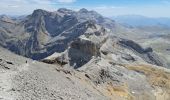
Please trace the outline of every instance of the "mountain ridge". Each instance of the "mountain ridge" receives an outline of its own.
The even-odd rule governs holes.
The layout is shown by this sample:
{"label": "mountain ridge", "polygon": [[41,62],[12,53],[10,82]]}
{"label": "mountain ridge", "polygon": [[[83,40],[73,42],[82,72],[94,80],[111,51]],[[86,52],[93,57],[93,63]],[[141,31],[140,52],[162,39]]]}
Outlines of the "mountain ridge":
{"label": "mountain ridge", "polygon": [[[16,34],[14,38],[12,37],[11,36],[8,42],[2,40],[3,43],[2,46],[18,54],[34,59],[39,60],[47,57],[56,52],[63,52],[69,47],[70,43],[78,38],[82,35],[88,36],[88,37],[92,35],[95,38],[102,33],[105,32],[109,35],[111,35],[115,29],[115,23],[114,21],[104,17],[96,12],[94,11],[89,11],[86,9],[81,9],[77,12],[62,8],[55,12],[50,12],[40,9],[35,10],[32,14],[27,16],[24,20],[19,21],[18,24],[11,24],[11,28],[12,26],[16,31],[11,30],[11,34]],[[155,62],[160,61],[161,61],[161,62],[155,64],[163,66],[165,66],[165,64],[161,63],[163,61],[159,60],[157,56]],[[155,56],[152,56],[150,59]],[[2,26],[5,25],[4,23]],[[85,34],[88,33],[88,35]]]}
{"label": "mountain ridge", "polygon": [[[11,29],[12,26],[15,29],[11,30],[9,30],[12,34],[16,34],[14,40],[12,41],[16,41],[16,44],[14,43],[7,42],[6,45],[2,45],[3,47],[7,47],[13,51],[19,54],[29,57],[29,54],[31,58],[32,53],[30,51],[36,52],[38,49],[43,52],[44,51],[40,49],[42,49],[46,46],[49,40],[55,37],[74,26],[84,22],[85,21],[78,21],[78,16],[77,18],[74,14],[72,15],[69,14],[64,12],[62,14],[61,11],[62,9],[57,10],[60,12],[49,12],[44,10],[38,9],[37,9],[30,15],[28,15],[25,19],[21,19],[23,20],[17,22],[17,24],[10,24],[11,27],[5,25],[9,23],[6,23],[1,26],[7,31],[8,28]],[[21,46],[21,51],[16,49],[20,49],[20,47],[16,45],[18,44],[17,42],[20,42],[21,45],[23,45],[23,49]],[[31,49],[26,47],[33,47],[31,46],[35,47],[35,50],[32,49],[34,48],[30,48],[33,50],[29,50]],[[64,9],[62,10],[66,11],[68,10]],[[20,38],[17,38],[21,36],[24,36]],[[72,12],[77,13],[79,12],[76,12],[72,11]],[[5,33],[9,33],[10,32],[5,32]],[[34,58],[33,56],[32,58]],[[36,57],[35,59],[37,59]],[[24,43],[21,43],[22,42]],[[8,45],[10,46],[7,46]],[[22,51],[24,52],[21,52]]]}

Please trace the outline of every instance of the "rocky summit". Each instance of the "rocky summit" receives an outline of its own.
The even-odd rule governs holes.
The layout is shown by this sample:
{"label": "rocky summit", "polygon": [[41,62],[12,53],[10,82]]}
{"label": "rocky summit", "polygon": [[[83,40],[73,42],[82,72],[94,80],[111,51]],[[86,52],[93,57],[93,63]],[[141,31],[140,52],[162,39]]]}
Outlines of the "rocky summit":
{"label": "rocky summit", "polygon": [[[0,17],[0,85],[0,99],[5,100],[81,100],[170,100],[170,70],[167,63],[153,48],[141,45],[142,43],[133,38],[138,34],[130,34],[132,30],[138,31],[135,29],[131,29],[124,26],[111,19],[104,17],[96,12],[94,11],[90,11],[84,8],[77,11],[70,10],[65,8],[61,8],[54,12],[51,12],[40,9],[35,10],[31,15],[17,18],[13,18],[4,15]],[[139,34],[140,39],[144,37]]]}

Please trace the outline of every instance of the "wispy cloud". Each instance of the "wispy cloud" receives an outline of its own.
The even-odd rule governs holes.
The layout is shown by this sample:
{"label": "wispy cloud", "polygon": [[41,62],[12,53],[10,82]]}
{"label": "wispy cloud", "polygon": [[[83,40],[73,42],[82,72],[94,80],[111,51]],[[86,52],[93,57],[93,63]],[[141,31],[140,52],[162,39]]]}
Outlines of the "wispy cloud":
{"label": "wispy cloud", "polygon": [[170,4],[170,0],[162,0],[160,1],[164,4],[168,4],[169,5]]}
{"label": "wispy cloud", "polygon": [[16,5],[6,5],[9,7],[14,8],[18,8],[20,6]]}
{"label": "wispy cloud", "polygon": [[58,2],[63,3],[72,3],[76,1],[77,0],[57,0]]}
{"label": "wispy cloud", "polygon": [[117,6],[108,6],[98,7],[94,7],[93,9],[102,14],[105,16],[109,17],[121,15],[141,15],[151,17],[170,17],[170,13],[167,13],[168,10],[170,10],[169,4],[168,6],[164,5],[156,5],[154,6],[138,6],[140,7],[126,6],[123,7],[119,6],[121,7]]}
{"label": "wispy cloud", "polygon": [[33,10],[38,9],[52,10],[52,11],[57,9],[58,7],[62,7],[64,4],[64,6],[68,6],[73,3],[77,1],[75,0],[1,0],[0,5],[0,14],[7,14],[14,15],[27,14],[32,12]]}
{"label": "wispy cloud", "polygon": [[109,6],[104,5],[100,6],[92,7],[92,9],[97,10],[108,10],[111,9],[109,10],[116,9],[120,9],[125,8],[127,7],[119,6]]}
{"label": "wispy cloud", "polygon": [[[77,10],[82,8],[86,8],[90,10],[94,10],[104,15],[105,16],[112,16],[128,14],[134,14],[148,16],[153,17],[170,17],[170,13],[167,12],[170,10],[170,0],[157,0],[154,1],[156,2],[157,1],[157,3],[152,2],[154,3],[150,2],[153,1],[155,0],[151,0],[150,1],[148,4],[149,0],[144,0],[142,0],[146,2],[142,4],[138,3],[138,2],[132,5],[126,5],[119,1],[123,1],[125,0],[116,1],[111,3],[110,4],[109,0],[85,0],[87,1],[79,0],[0,0],[0,14],[20,15],[24,14],[28,14],[32,13],[33,10],[38,9],[43,9],[51,11],[55,11],[59,8],[61,8],[65,7],[71,9]],[[92,3],[90,3],[94,1],[96,2]],[[110,0],[110,1],[114,1],[115,0]],[[117,3],[120,2],[119,4]],[[133,1],[132,3],[134,3]],[[139,0],[136,0],[137,1]],[[101,3],[98,3],[99,2]],[[144,5],[145,4],[147,5]]]}

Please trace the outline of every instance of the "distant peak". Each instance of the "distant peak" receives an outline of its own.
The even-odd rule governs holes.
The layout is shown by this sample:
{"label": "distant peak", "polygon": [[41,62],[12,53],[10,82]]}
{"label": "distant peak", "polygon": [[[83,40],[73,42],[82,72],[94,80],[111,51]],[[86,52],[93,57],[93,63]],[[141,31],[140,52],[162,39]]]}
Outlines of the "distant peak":
{"label": "distant peak", "polygon": [[33,11],[36,12],[48,12],[42,9],[37,9]]}
{"label": "distant peak", "polygon": [[40,9],[36,9],[35,11],[34,9],[33,15],[45,15],[43,14],[47,13],[47,11]]}
{"label": "distant peak", "polygon": [[72,10],[65,8],[61,8],[57,10],[59,11],[57,12],[63,13],[74,12]]}
{"label": "distant peak", "polygon": [[14,22],[11,17],[10,17],[6,15],[1,15],[0,18],[1,21],[4,21],[10,23],[14,23]]}
{"label": "distant peak", "polygon": [[89,11],[87,9],[83,8],[78,11],[82,13],[87,13]]}
{"label": "distant peak", "polygon": [[6,18],[10,18],[6,15],[1,15],[0,18],[3,18],[1,19]]}

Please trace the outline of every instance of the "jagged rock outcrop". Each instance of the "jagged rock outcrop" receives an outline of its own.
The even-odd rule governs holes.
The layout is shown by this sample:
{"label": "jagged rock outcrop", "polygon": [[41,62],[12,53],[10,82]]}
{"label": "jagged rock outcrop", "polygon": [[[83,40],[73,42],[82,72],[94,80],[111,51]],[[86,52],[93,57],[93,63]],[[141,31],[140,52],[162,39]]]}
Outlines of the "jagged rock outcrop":
{"label": "jagged rock outcrop", "polygon": [[68,56],[70,59],[70,65],[74,67],[75,68],[81,67],[83,65],[92,59],[93,56],[100,56],[99,49],[98,45],[90,41],[86,40],[77,39],[77,40],[72,43],[68,52]]}
{"label": "jagged rock outcrop", "polygon": [[107,35],[105,30],[101,31],[102,29],[102,28],[98,30],[93,33],[89,32],[84,34],[85,35],[79,36],[81,37],[77,39],[70,44],[70,48],[68,50],[68,58],[70,59],[69,61],[71,66],[75,67],[73,68],[78,68],[82,66],[88,62],[94,57],[98,57],[102,56],[100,54],[100,47],[105,40],[107,39]]}
{"label": "jagged rock outcrop", "polygon": [[53,58],[62,58],[64,62],[66,62],[71,66],[76,69],[81,67],[85,65],[93,59],[99,59],[99,62],[101,58],[106,59],[108,59],[108,62],[123,64],[140,63],[148,63],[160,66],[167,66],[152,50],[151,48],[147,48],[145,49],[143,48],[138,44],[130,40],[109,36],[111,35],[106,34],[107,32],[105,31],[106,33],[102,33],[101,31],[100,35],[96,35],[95,32],[92,34],[87,34],[87,33],[82,35],[77,39],[72,42],[67,50],[63,53],[62,52],[62,56],[59,55],[55,57],[54,55]]}

